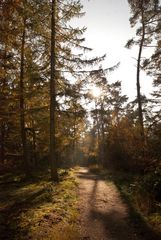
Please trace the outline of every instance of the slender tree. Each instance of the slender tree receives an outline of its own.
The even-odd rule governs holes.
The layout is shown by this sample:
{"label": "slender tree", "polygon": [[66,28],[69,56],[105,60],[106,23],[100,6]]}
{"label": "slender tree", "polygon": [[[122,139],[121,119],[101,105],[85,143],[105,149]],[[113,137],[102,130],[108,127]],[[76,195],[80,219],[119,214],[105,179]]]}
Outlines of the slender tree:
{"label": "slender tree", "polygon": [[131,1],[133,0],[128,0],[129,4],[131,8],[132,15],[130,19],[131,26],[134,27],[138,22],[139,20],[140,24],[140,27],[136,30],[136,34],[138,37],[138,39],[134,40],[135,39],[131,39],[127,42],[126,47],[130,48],[133,44],[135,44],[139,45],[139,48],[137,60],[137,69],[136,78],[137,92],[138,110],[138,114],[140,129],[140,133],[143,140],[144,142],[144,123],[143,118],[142,99],[140,87],[140,72],[142,68],[142,57],[143,49],[146,47],[151,47],[149,46],[152,42],[153,38],[153,28],[151,25],[156,15],[153,10],[155,9],[158,2],[157,0],[147,0],[149,1],[144,0],[138,1],[140,0]]}
{"label": "slender tree", "polygon": [[56,0],[52,0],[51,7],[51,69],[50,88],[50,154],[51,172],[51,176],[52,180],[57,181],[58,181],[57,161],[56,158],[56,139],[55,135],[56,129],[56,18]]}
{"label": "slender tree", "polygon": [[25,171],[28,171],[27,155],[26,144],[26,138],[25,121],[25,112],[24,95],[24,76],[25,52],[25,46],[26,28],[26,18],[24,18],[23,21],[23,27],[21,41],[21,48],[20,65],[20,82],[19,86],[20,102],[20,117],[21,133],[22,147],[23,153],[23,157],[24,167]]}

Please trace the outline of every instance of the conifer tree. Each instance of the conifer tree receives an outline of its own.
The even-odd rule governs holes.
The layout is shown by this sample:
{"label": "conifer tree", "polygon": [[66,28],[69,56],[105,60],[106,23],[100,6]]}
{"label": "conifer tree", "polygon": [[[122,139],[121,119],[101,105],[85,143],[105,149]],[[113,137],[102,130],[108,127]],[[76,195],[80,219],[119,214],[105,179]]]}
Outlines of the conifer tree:
{"label": "conifer tree", "polygon": [[[19,156],[23,154],[23,163],[27,174],[29,167],[33,165],[32,161],[38,157],[43,158],[48,155],[50,138],[49,129],[49,120],[51,116],[49,108],[50,100],[49,88],[50,79],[54,79],[55,90],[52,94],[51,101],[54,97],[54,107],[50,108],[54,113],[54,121],[51,121],[55,129],[55,133],[51,130],[55,140],[54,154],[59,152],[63,145],[59,143],[61,133],[65,140],[70,143],[71,136],[62,132],[58,125],[58,119],[61,119],[62,129],[66,127],[61,118],[71,119],[70,132],[74,125],[81,124],[82,118],[78,116],[84,112],[81,103],[77,100],[83,96],[78,94],[86,83],[91,71],[91,67],[95,66],[103,60],[105,56],[88,59],[84,53],[92,50],[82,45],[84,40],[83,34],[87,28],[74,28],[69,24],[73,17],[80,17],[84,15],[82,11],[83,7],[80,1],[55,1],[53,2],[46,0],[39,1],[27,0],[22,1],[1,1],[0,6],[3,11],[1,25],[2,32],[1,45],[3,50],[0,54],[2,65],[2,69],[1,74],[3,75],[0,81],[3,100],[3,104],[0,111],[4,113],[1,118],[1,139],[3,139],[1,146],[1,151],[2,159],[4,159],[4,150],[10,154]],[[55,12],[53,16],[54,24],[54,34],[51,34],[52,24],[51,17],[52,13],[51,6],[56,3]],[[76,109],[69,103],[73,100],[75,103]],[[73,146],[77,135],[76,131],[73,137]],[[55,173],[57,167],[54,160],[53,166]],[[54,70],[50,71],[50,63]],[[12,113],[12,117],[8,117],[8,113]],[[11,143],[5,145],[9,140]],[[71,80],[76,82],[71,84]],[[75,115],[70,113],[75,111]]]}
{"label": "conifer tree", "polygon": [[[60,106],[59,99],[55,97],[60,93],[60,86],[69,86],[70,84],[65,73],[68,73],[68,77],[73,78],[80,77],[84,78],[85,71],[83,71],[83,68],[97,64],[104,59],[104,56],[100,58],[96,57],[97,58],[89,59],[83,58],[83,55],[79,53],[78,54],[74,53],[73,48],[85,51],[89,51],[90,49],[82,45],[85,39],[80,36],[85,32],[85,28],[81,29],[72,27],[67,23],[74,17],[80,17],[84,15],[80,1],[69,1],[66,3],[62,1],[53,1],[52,5],[54,8],[54,15],[52,15],[52,20],[53,26],[51,25],[52,32],[51,39],[52,37],[51,46],[51,71],[52,75],[51,78],[53,82],[52,91],[51,96],[52,96],[50,108],[50,124],[52,124],[50,130],[50,134],[52,134],[52,146],[50,152],[50,157],[52,165],[52,170],[53,168],[56,176],[57,169],[56,156],[56,139],[55,134],[56,130],[54,130],[56,123],[56,112]],[[66,87],[61,89],[61,95],[65,94],[68,92]],[[54,179],[58,178],[52,177]],[[52,149],[55,148],[55,150]]]}
{"label": "conifer tree", "polygon": [[142,102],[142,98],[140,88],[140,73],[142,66],[142,57],[143,49],[151,44],[153,39],[153,32],[154,30],[152,25],[151,24],[154,20],[156,15],[155,12],[156,7],[158,4],[158,0],[151,0],[145,1],[147,0],[140,0],[142,1],[136,0],[134,1],[128,0],[131,9],[131,13],[132,15],[130,19],[131,26],[134,27],[138,22],[140,23],[140,27],[136,30],[136,34],[137,38],[135,39],[131,39],[127,42],[126,47],[130,48],[131,46],[135,44],[139,46],[139,48],[137,60],[137,68],[136,79],[137,91],[138,111],[139,122],[140,128],[140,133],[143,140],[144,138],[144,128],[143,117]]}

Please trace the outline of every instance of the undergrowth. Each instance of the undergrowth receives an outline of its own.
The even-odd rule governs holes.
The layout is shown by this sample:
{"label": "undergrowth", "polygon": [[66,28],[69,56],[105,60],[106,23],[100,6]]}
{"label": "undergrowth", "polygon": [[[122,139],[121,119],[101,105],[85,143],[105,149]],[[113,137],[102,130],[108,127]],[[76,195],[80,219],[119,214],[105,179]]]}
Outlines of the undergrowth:
{"label": "undergrowth", "polygon": [[[5,239],[26,240],[30,239],[37,240],[77,240],[78,238],[76,223],[78,215],[76,206],[77,202],[76,188],[77,184],[74,174],[74,170],[60,170],[60,183],[55,184],[50,181],[49,173],[39,175],[39,178],[30,180],[30,182],[22,181],[20,180],[20,176],[14,176],[12,180],[14,180],[9,186],[7,178],[6,176],[4,181],[1,176],[1,185],[2,185],[0,201],[0,220],[1,226],[0,239]],[[9,182],[11,182],[11,176],[9,176]],[[7,185],[9,189],[5,189]]]}
{"label": "undergrowth", "polygon": [[156,199],[153,191],[147,188],[146,184],[147,184],[146,178],[149,177],[148,174],[143,176],[139,175],[120,173],[115,178],[114,176],[114,181],[121,192],[122,196],[126,199],[129,204],[130,202],[131,211],[133,215],[133,218],[136,218],[139,223],[141,222],[143,229],[145,226],[147,231],[147,228],[150,235],[152,232],[156,233],[156,239],[160,239],[158,238],[159,234],[161,237],[161,207],[160,203]]}
{"label": "undergrowth", "polygon": [[136,225],[141,224],[143,228],[149,229],[149,232],[153,232],[156,233],[156,238],[161,235],[161,177],[161,171],[158,169],[153,169],[147,172],[143,175],[135,174],[129,172],[104,169],[98,165],[93,165],[89,167],[89,168],[92,173],[98,174],[103,176],[107,181],[111,181],[115,183],[121,193],[122,197],[126,200],[130,208],[130,212],[134,221],[136,221]]}

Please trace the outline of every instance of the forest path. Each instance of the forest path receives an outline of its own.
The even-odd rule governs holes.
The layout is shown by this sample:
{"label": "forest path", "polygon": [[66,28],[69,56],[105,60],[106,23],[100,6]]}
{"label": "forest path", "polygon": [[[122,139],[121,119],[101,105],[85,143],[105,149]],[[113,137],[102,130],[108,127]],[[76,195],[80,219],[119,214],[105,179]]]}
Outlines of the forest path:
{"label": "forest path", "polygon": [[127,205],[123,201],[115,185],[111,181],[107,181],[103,180],[100,176],[92,174],[85,168],[81,168],[77,173],[79,184],[79,198],[80,220],[79,225],[81,237],[81,240],[141,240],[137,233],[135,228],[130,220],[128,209]]}

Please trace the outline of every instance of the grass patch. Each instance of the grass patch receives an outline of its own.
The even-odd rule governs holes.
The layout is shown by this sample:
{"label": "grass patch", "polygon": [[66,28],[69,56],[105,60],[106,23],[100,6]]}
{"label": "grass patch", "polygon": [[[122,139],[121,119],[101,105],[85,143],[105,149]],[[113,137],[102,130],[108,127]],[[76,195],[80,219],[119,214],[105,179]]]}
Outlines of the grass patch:
{"label": "grass patch", "polygon": [[125,172],[111,172],[111,178],[114,181],[122,196],[127,203],[129,207],[131,217],[136,226],[142,235],[146,235],[146,239],[160,239],[161,235],[161,213],[154,207],[156,203],[152,195],[146,190],[142,184],[143,184],[143,176],[134,174],[132,174]]}
{"label": "grass patch", "polygon": [[[8,184],[7,176],[6,178],[1,177],[1,181],[3,181],[2,188],[0,192],[1,195],[0,200],[0,223],[2,227],[0,231],[0,235],[2,239],[13,239],[18,240],[39,239],[46,240],[50,239],[63,240],[73,239],[77,240],[76,235],[78,236],[76,225],[78,214],[76,209],[77,199],[76,190],[77,184],[73,169],[67,170],[63,170],[61,169],[59,173],[60,175],[60,183],[55,184],[50,181],[50,176],[48,172],[39,174],[37,178],[33,176],[32,181],[22,181],[17,176],[18,182],[14,180],[11,175],[9,180],[10,184]],[[12,177],[12,183],[10,182]]]}

